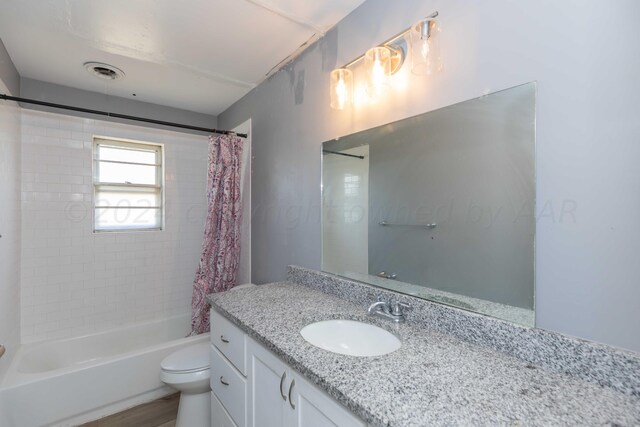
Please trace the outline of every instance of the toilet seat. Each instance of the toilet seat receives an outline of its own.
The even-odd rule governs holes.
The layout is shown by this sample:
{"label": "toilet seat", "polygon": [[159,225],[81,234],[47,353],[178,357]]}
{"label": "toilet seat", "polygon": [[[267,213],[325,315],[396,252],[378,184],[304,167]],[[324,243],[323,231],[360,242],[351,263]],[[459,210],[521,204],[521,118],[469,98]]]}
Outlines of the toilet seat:
{"label": "toilet seat", "polygon": [[210,361],[209,357],[209,345],[205,343],[190,346],[182,349],[171,354],[162,360],[161,365],[161,369],[164,373],[179,374],[184,374],[195,373],[208,370]]}
{"label": "toilet seat", "polygon": [[187,372],[173,372],[161,370],[160,374],[160,378],[162,382],[180,389],[182,384],[184,386],[190,385],[197,388],[201,384],[209,385],[210,373],[209,367],[202,370]]}
{"label": "toilet seat", "polygon": [[209,344],[205,343],[190,346],[177,351],[164,358],[161,363],[160,378],[164,383],[172,386],[182,391],[186,391],[190,392],[208,388],[210,374],[209,363]]}

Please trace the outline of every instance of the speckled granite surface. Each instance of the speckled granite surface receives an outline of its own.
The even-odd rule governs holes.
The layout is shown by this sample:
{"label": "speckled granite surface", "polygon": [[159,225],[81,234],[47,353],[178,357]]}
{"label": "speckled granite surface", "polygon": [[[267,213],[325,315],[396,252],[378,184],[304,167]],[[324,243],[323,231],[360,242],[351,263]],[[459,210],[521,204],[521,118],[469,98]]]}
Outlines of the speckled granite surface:
{"label": "speckled granite surface", "polygon": [[294,283],[306,285],[365,307],[379,296],[405,302],[413,306],[413,310],[407,315],[408,320],[417,324],[460,339],[475,345],[486,347],[516,357],[540,367],[574,376],[586,381],[609,387],[621,392],[640,398],[640,355],[601,344],[577,339],[540,329],[523,327],[512,323],[378,288],[331,274],[290,265],[288,272],[288,280]]}
{"label": "speckled granite surface", "polygon": [[[282,282],[210,295],[209,299],[214,308],[318,386],[373,426],[480,425],[640,425],[640,398],[635,396],[534,365],[526,361],[485,346],[480,346],[422,324],[410,322],[400,325],[366,316],[363,307],[372,300],[363,294],[347,299],[326,293],[316,288],[289,282]],[[396,334],[402,340],[402,347],[396,352],[380,357],[362,358],[334,354],[315,347],[305,341],[298,332],[305,326],[316,321],[337,318],[358,320],[375,324]]]}

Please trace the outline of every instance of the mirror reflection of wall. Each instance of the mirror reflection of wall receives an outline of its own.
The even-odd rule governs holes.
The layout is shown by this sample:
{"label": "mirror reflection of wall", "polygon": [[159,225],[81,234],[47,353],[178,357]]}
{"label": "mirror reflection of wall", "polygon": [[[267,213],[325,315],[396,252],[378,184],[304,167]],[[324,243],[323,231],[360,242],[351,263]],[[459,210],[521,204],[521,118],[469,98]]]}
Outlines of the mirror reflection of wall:
{"label": "mirror reflection of wall", "polygon": [[526,325],[533,325],[534,287],[535,182],[534,177],[535,111],[535,84],[531,83],[345,137],[323,144],[323,270],[379,286],[502,318]]}

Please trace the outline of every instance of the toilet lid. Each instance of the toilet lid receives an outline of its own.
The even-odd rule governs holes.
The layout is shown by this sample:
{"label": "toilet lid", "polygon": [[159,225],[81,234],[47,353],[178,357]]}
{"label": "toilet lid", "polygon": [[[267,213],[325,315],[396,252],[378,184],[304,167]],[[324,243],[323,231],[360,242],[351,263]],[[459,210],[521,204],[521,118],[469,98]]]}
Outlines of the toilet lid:
{"label": "toilet lid", "polygon": [[185,372],[201,370],[209,368],[209,345],[206,343],[190,346],[175,352],[166,357],[161,363],[161,369],[165,371],[174,372]]}

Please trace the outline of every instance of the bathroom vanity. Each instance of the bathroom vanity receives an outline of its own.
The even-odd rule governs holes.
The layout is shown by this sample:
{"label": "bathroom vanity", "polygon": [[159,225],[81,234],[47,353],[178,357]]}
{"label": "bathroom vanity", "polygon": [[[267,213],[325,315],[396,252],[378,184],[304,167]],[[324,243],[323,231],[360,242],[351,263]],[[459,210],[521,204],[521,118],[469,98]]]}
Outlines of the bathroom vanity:
{"label": "bathroom vanity", "polygon": [[211,314],[211,395],[212,425],[217,427],[254,426],[280,426],[285,427],[326,426],[362,427],[366,424],[288,365],[265,347],[250,337],[240,328],[212,309]]}
{"label": "bathroom vanity", "polygon": [[[235,426],[408,426],[481,424],[566,425],[637,425],[640,421],[640,361],[637,354],[536,329],[385,290],[330,274],[291,266],[287,281],[209,295],[212,308],[211,387],[214,425]],[[346,319],[371,324],[390,332],[400,340],[401,348],[382,356],[358,357],[338,354],[313,346],[302,337],[301,330],[307,325],[330,319]],[[405,322],[396,323],[367,314],[367,307],[378,298],[403,302],[411,306]]]}

